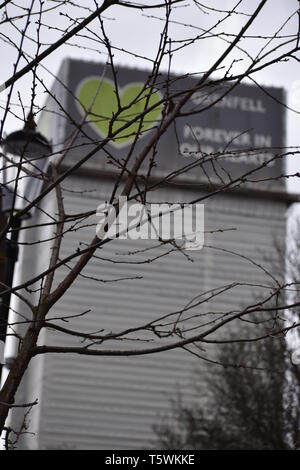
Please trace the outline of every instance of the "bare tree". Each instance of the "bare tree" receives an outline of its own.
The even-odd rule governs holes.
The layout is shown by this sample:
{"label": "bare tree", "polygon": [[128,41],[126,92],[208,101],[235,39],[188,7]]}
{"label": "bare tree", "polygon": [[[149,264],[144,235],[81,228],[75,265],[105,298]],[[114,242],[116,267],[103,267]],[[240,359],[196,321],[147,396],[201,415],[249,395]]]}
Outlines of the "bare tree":
{"label": "bare tree", "polygon": [[[241,450],[299,450],[300,441],[300,417],[299,413],[300,381],[300,371],[297,359],[297,350],[299,342],[298,332],[293,330],[290,334],[268,338],[258,342],[240,342],[240,337],[233,334],[231,340],[221,346],[216,357],[211,359],[211,366],[205,372],[205,378],[202,371],[196,368],[192,379],[193,385],[198,396],[198,404],[194,407],[186,404],[184,395],[180,391],[170,400],[171,408],[169,414],[155,425],[155,431],[158,438],[159,445],[166,449],[212,449]],[[293,283],[293,288],[284,293],[295,305],[299,297],[299,223],[294,223],[290,233],[288,248],[276,244],[280,265],[286,265],[286,277]],[[259,316],[255,315],[251,318],[257,331],[261,330],[262,326]],[[296,306],[288,314],[297,321],[299,310]],[[271,314],[271,323],[267,327],[271,332],[273,319]],[[270,322],[265,318],[265,327]]]}
{"label": "bare tree", "polygon": [[[254,342],[270,337],[276,337],[300,324],[288,319],[282,325],[276,319],[290,309],[299,306],[299,302],[279,301],[279,295],[293,284],[259,266],[269,276],[270,284],[262,287],[266,293],[263,299],[232,311],[225,311],[209,320],[198,313],[198,309],[206,306],[210,310],[210,302],[224,291],[233,291],[237,284],[230,284],[208,292],[198,292],[200,296],[178,310],[166,313],[162,312],[154,319],[135,327],[116,331],[91,333],[63,326],[48,314],[80,276],[87,276],[83,271],[92,259],[97,260],[101,270],[101,247],[115,241],[104,236],[115,220],[105,219],[99,233],[89,240],[82,240],[80,234],[96,211],[66,214],[62,188],[78,168],[84,168],[97,152],[104,151],[114,168],[115,179],[109,199],[116,218],[121,210],[118,195],[147,205],[149,195],[166,183],[176,183],[176,178],[197,168],[202,168],[205,176],[205,164],[210,163],[219,182],[214,185],[207,174],[207,193],[190,202],[195,204],[215,197],[222,192],[235,190],[252,182],[260,182],[260,171],[278,161],[299,153],[298,148],[274,148],[271,157],[238,177],[228,174],[226,178],[220,178],[218,171],[225,155],[236,158],[245,154],[245,148],[230,150],[228,142],[221,152],[209,154],[202,151],[200,144],[196,150],[197,159],[161,178],[152,179],[156,163],[157,149],[164,135],[177,121],[213,108],[246,78],[257,84],[255,74],[275,64],[283,64],[289,60],[299,60],[299,37],[297,29],[291,37],[281,33],[287,21],[297,18],[297,4],[291,17],[284,20],[279,28],[270,35],[256,37],[256,50],[253,55],[242,44],[252,36],[251,27],[262,14],[267,0],[258,1],[248,9],[242,0],[232,3],[226,11],[195,0],[169,0],[137,3],[129,1],[106,0],[100,5],[95,1],[84,7],[78,2],[45,2],[32,0],[25,2],[1,2],[0,7],[2,13],[0,39],[11,46],[15,54],[14,68],[11,74],[0,87],[5,103],[1,104],[2,116],[0,130],[1,142],[8,117],[14,115],[17,122],[31,124],[33,116],[36,121],[43,108],[39,102],[42,92],[56,100],[60,115],[70,122],[72,118],[45,83],[45,60],[63,47],[91,50],[105,55],[114,80],[116,103],[116,111],[110,116],[105,137],[94,141],[91,151],[82,145],[80,158],[66,168],[64,164],[71,149],[75,146],[77,136],[85,134],[85,124],[92,107],[84,110],[85,115],[82,122],[72,122],[74,132],[49,168],[35,177],[45,182],[41,193],[17,212],[12,208],[5,224],[1,226],[1,239],[14,232],[17,222],[35,207],[45,211],[42,204],[48,194],[56,195],[57,211],[46,225],[55,230],[51,240],[34,240],[35,246],[52,241],[52,255],[47,268],[25,282],[12,287],[4,286],[2,296],[9,292],[18,297],[31,314],[30,318],[18,311],[19,323],[26,327],[24,334],[14,333],[19,342],[19,350],[0,393],[0,430],[4,429],[8,411],[13,405],[20,382],[32,358],[41,354],[59,353],[92,356],[131,356],[159,353],[178,348],[193,349],[202,344],[218,344],[215,334],[227,326],[260,313],[261,321],[272,312],[273,330],[251,330],[251,336],[240,337],[241,341]],[[135,15],[147,15],[148,20],[162,24],[155,56],[142,55],[113,44],[109,37],[108,14],[121,15],[125,10]],[[149,75],[138,97],[125,105],[121,99],[118,84],[118,74],[114,56],[119,51],[148,63]],[[217,58],[195,76],[188,74],[180,77],[172,74],[172,63],[175,55],[204,40],[220,40],[222,47]],[[68,346],[37,345],[43,328],[51,328],[89,343]],[[25,153],[17,163],[4,157],[5,167],[11,167],[15,172],[12,180],[3,184],[13,186],[15,202],[23,175],[32,176]],[[212,23],[206,27],[185,24],[172,17],[181,7],[190,9],[200,18],[209,13]],[[124,138],[124,134],[134,137],[123,158],[109,151],[109,143]],[[76,232],[81,242],[68,257],[63,255],[61,248],[64,236]],[[20,95],[15,94],[15,86],[28,76],[32,78],[29,103],[25,105]],[[165,249],[159,257],[178,251],[188,257],[184,247],[173,240],[158,239],[158,243]],[[161,110],[160,118],[146,135],[140,146],[141,136],[145,134],[147,119],[157,109]],[[104,344],[129,339],[137,342],[135,347],[106,348]],[[223,27],[231,24],[233,17],[239,18],[240,30],[225,34]],[[209,101],[191,106],[191,98],[197,93],[212,97]],[[64,265],[69,271],[57,285],[54,281],[55,273]],[[170,31],[178,23],[185,31],[174,39]],[[145,333],[158,343],[154,346],[144,344],[141,339]],[[254,155],[266,150],[259,146],[247,148],[247,152]],[[140,102],[143,109],[132,115],[128,110]],[[154,101],[153,96],[159,87],[162,98]],[[271,179],[284,179],[291,175],[281,173]],[[22,229],[32,231],[37,227],[29,223]],[[156,260],[151,256],[142,262],[148,265]],[[217,97],[212,93],[217,85],[221,91]],[[17,330],[17,324],[9,324],[13,330]],[[63,25],[58,19],[62,16],[65,21]],[[20,101],[14,106],[13,98]],[[50,43],[46,33],[50,30]],[[31,119],[26,121],[29,111]],[[272,300],[278,301],[270,307]]]}
{"label": "bare tree", "polygon": [[[156,430],[160,444],[166,449],[220,449],[243,450],[295,450],[299,448],[299,433],[300,429],[299,412],[299,368],[291,362],[286,339],[270,339],[257,343],[232,343],[223,346],[219,354],[219,364],[209,369],[205,388],[203,378],[195,372],[194,379],[199,398],[199,407],[192,408],[184,404],[184,397],[179,394],[177,399],[173,399],[169,420],[164,419],[164,423],[156,425]],[[208,400],[201,405],[202,396],[209,396]]]}

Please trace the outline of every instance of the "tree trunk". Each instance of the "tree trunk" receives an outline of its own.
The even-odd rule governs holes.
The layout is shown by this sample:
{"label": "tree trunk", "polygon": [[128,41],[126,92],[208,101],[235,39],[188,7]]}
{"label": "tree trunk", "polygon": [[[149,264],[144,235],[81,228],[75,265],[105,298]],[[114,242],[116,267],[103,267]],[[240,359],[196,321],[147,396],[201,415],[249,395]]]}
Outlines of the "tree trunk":
{"label": "tree trunk", "polygon": [[21,381],[32,357],[33,357],[34,350],[37,344],[37,341],[47,310],[45,306],[40,306],[37,315],[38,319],[34,322],[32,324],[27,331],[22,341],[21,347],[14,362],[6,380],[0,392],[0,434],[5,426],[5,422],[10,408],[9,405],[14,404],[15,396]]}

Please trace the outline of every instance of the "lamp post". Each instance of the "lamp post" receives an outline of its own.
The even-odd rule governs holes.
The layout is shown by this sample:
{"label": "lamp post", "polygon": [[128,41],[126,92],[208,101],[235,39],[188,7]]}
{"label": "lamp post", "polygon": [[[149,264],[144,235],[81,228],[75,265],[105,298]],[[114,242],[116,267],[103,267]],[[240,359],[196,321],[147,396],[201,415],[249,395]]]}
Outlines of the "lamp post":
{"label": "lamp post", "polygon": [[[6,248],[4,240],[0,240],[0,282],[5,284],[6,270]],[[2,317],[0,313],[0,375],[1,373],[2,364],[4,357],[4,346],[5,344],[3,340],[3,334],[4,326],[2,323]],[[0,231],[4,230],[6,223],[6,219],[5,215],[2,211],[2,190],[0,186]],[[2,307],[3,299],[1,299],[0,311],[1,313]],[[0,284],[0,292],[3,290]],[[0,379],[1,381],[1,374]]]}
{"label": "lamp post", "polygon": [[[22,221],[17,215],[17,211],[23,209],[39,195],[43,184],[43,175],[47,170],[52,149],[51,145],[43,135],[36,131],[36,126],[33,116],[30,112],[23,129],[14,132],[5,137],[2,143],[3,154],[2,175],[0,198],[0,230],[4,228],[10,219],[10,237],[0,242],[0,294],[1,298],[0,311],[0,385],[4,359],[4,351],[10,304],[11,292],[5,292],[12,287],[15,263],[18,257],[18,236]],[[32,208],[27,217],[33,214]]]}

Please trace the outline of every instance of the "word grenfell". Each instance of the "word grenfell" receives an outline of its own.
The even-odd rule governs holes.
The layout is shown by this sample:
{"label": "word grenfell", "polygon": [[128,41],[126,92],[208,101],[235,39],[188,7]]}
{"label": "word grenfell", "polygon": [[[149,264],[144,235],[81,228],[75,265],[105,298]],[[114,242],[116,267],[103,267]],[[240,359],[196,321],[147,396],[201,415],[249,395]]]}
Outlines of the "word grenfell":
{"label": "word grenfell", "polygon": [[180,249],[193,250],[199,250],[203,248],[204,240],[204,204],[196,204],[162,203],[158,204],[154,203],[145,205],[140,203],[133,203],[129,204],[126,197],[120,196],[117,203],[113,205],[106,202],[99,205],[96,212],[98,219],[96,230],[96,234],[99,239],[129,239],[134,240],[141,239],[146,240],[146,239],[166,241],[174,241],[183,240],[179,245]]}
{"label": "word grenfell", "polygon": [[225,108],[233,110],[242,111],[253,113],[266,113],[266,110],[263,104],[262,100],[243,96],[225,96],[225,93],[223,91],[223,98],[221,93],[213,93],[209,95],[200,91],[195,93],[191,99],[195,105],[202,105],[207,106],[215,102],[214,107],[221,108]]}

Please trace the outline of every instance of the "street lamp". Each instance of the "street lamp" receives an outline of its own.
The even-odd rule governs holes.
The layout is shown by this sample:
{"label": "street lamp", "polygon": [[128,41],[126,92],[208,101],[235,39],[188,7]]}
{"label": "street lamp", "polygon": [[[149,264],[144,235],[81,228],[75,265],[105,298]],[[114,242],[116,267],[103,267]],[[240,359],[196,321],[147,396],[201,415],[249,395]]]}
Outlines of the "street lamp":
{"label": "street lamp", "polygon": [[[18,255],[18,239],[19,231],[22,221],[16,214],[30,203],[40,194],[44,180],[43,176],[49,164],[49,157],[52,152],[52,146],[43,135],[37,132],[33,114],[29,113],[23,129],[11,133],[2,141],[2,175],[0,199],[0,231],[10,218],[11,235],[2,242],[0,246],[0,294],[1,298],[0,311],[0,385],[2,369],[4,361],[4,351],[11,293],[5,291],[12,287],[14,268]],[[31,212],[22,218],[31,217],[33,210]]]}
{"label": "street lamp", "polygon": [[[10,134],[3,140],[2,145],[4,153],[4,174],[2,204],[2,211],[12,211],[13,198],[15,199],[13,210],[15,211],[25,207],[28,203],[33,201],[40,192],[43,182],[43,175],[47,169],[49,162],[49,156],[52,151],[51,145],[43,135],[36,131],[36,125],[32,114],[30,113],[25,124],[23,129],[14,132]],[[17,188],[15,182],[15,177],[18,177],[17,182]]]}

